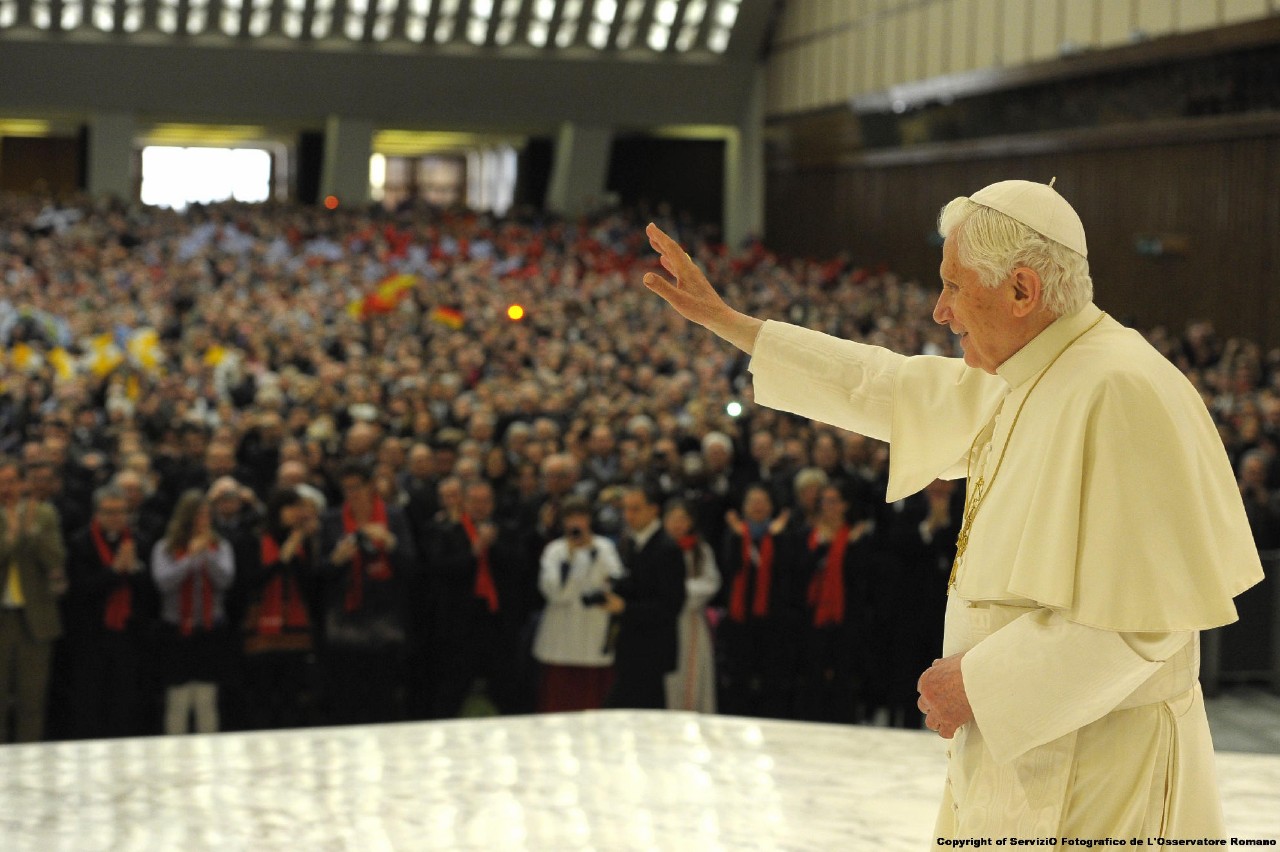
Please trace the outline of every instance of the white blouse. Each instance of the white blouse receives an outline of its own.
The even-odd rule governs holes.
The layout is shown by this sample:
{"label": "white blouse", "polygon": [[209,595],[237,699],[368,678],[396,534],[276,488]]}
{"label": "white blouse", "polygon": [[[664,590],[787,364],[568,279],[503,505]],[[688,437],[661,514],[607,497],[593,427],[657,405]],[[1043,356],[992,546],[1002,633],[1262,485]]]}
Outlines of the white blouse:
{"label": "white blouse", "polygon": [[601,606],[585,606],[581,600],[584,595],[607,590],[612,582],[623,575],[622,564],[614,544],[603,536],[593,536],[590,548],[578,548],[571,556],[566,538],[559,538],[549,543],[542,554],[539,587],[547,602],[535,638],[533,652],[536,659],[547,664],[596,667],[613,665],[613,654],[603,652],[610,617]]}

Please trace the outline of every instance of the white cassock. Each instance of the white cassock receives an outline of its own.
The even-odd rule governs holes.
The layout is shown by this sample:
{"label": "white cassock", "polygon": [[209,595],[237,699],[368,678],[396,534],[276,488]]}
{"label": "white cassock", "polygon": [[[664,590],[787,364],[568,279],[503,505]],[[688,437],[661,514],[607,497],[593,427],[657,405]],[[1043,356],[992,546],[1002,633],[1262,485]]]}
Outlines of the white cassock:
{"label": "white cassock", "polygon": [[1059,319],[990,375],[953,358],[909,357],[777,322],[766,322],[757,339],[751,364],[757,402],[890,442],[889,502],[905,497],[937,478],[984,477],[989,487],[975,518],[947,608],[943,655],[966,652],[961,669],[974,717],[950,742],[947,786],[936,829],[937,837],[1218,837],[1224,834],[1208,725],[1198,681],[1200,631],[1237,620],[1232,598],[1263,578],[1239,492],[1220,437],[1198,393],[1184,376],[1143,339],[1090,304],[1076,315]]}

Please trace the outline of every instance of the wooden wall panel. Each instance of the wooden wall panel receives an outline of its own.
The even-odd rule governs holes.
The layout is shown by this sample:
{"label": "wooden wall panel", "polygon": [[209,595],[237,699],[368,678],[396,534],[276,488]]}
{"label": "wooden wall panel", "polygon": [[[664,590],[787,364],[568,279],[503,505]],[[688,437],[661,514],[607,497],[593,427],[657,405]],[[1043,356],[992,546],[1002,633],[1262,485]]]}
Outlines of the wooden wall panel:
{"label": "wooden wall panel", "polygon": [[949,72],[954,73],[967,71],[975,68],[975,41],[976,37],[975,22],[979,0],[957,0],[949,6],[950,16],[948,23],[949,51]]}
{"label": "wooden wall panel", "polygon": [[1001,16],[1000,7],[1004,0],[974,0],[973,20],[972,29],[973,37],[972,68],[988,68],[1001,64],[1002,49],[999,31],[999,23]]}
{"label": "wooden wall panel", "polygon": [[[780,84],[789,88],[768,98],[769,116],[830,107],[854,96],[977,69],[1010,69],[1058,59],[1064,45],[1086,54],[1131,43],[1255,21],[1280,14],[1280,0],[789,0],[783,5],[769,65],[798,65],[801,73],[784,73]],[[874,56],[861,50],[851,66],[843,58],[846,49],[864,40],[874,46]],[[770,74],[770,87],[781,78]]]}
{"label": "wooden wall panel", "polygon": [[1001,65],[1007,67],[1026,63],[1029,59],[1029,8],[1025,0],[1004,0],[1000,16],[1000,30],[1002,34],[1001,47]]}
{"label": "wooden wall panel", "polygon": [[1135,0],[1099,0],[1098,13],[1098,47],[1112,47],[1127,43],[1135,23],[1134,10]]}
{"label": "wooden wall panel", "polygon": [[950,42],[948,37],[949,15],[949,4],[935,0],[922,9],[924,34],[923,65],[923,73],[925,78],[935,77],[948,73],[952,70],[949,55]]}
{"label": "wooden wall panel", "polygon": [[1041,61],[1056,58],[1059,54],[1059,49],[1064,39],[1062,27],[1063,17],[1061,6],[1062,0],[1032,0],[1029,6],[1029,56],[1032,61]]}
{"label": "wooden wall panel", "polygon": [[1136,26],[1149,38],[1154,38],[1169,34],[1174,28],[1174,22],[1177,0],[1137,0]]}
{"label": "wooden wall panel", "polygon": [[[1223,334],[1243,336],[1270,346],[1280,346],[1280,239],[1280,135],[1174,144],[891,166],[864,166],[770,173],[767,194],[768,243],[787,253],[826,256],[847,250],[859,264],[881,263],[930,285],[936,280],[939,251],[927,242],[939,209],[947,201],[997,180],[1016,178],[1045,181],[1056,175],[1058,189],[1075,205],[1086,227],[1098,305],[1141,329],[1161,324],[1178,331],[1192,318],[1209,318]],[[1184,257],[1145,257],[1136,252],[1135,239],[1148,235],[1186,236],[1190,248]]]}
{"label": "wooden wall panel", "polygon": [[1204,2],[1204,0],[1182,0],[1178,8],[1177,29],[1182,32],[1189,32],[1220,25],[1220,6],[1218,2]]}
{"label": "wooden wall panel", "polygon": [[1222,14],[1221,24],[1234,23],[1249,20],[1263,16],[1274,10],[1268,7],[1268,0],[1221,0]]}
{"label": "wooden wall panel", "polygon": [[1063,23],[1062,39],[1079,47],[1091,46],[1095,43],[1098,32],[1099,3],[1105,0],[1061,0]]}

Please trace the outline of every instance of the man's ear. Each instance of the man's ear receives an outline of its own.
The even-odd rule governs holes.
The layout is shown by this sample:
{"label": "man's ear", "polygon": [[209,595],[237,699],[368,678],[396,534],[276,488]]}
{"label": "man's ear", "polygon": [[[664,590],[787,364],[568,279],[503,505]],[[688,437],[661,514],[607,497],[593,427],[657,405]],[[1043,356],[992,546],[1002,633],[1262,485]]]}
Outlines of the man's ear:
{"label": "man's ear", "polygon": [[1013,297],[1013,309],[1015,316],[1020,318],[1028,316],[1043,307],[1043,283],[1038,273],[1033,269],[1026,267],[1019,267],[1014,270],[1012,275]]}

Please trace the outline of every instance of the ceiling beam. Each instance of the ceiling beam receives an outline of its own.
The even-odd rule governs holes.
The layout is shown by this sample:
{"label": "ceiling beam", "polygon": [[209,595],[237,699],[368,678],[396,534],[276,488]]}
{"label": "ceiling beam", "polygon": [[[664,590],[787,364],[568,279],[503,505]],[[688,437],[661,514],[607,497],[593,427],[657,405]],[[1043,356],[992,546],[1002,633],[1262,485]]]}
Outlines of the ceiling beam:
{"label": "ceiling beam", "polygon": [[766,39],[780,0],[742,0],[725,55],[731,58],[748,61],[757,61],[763,52]]}

